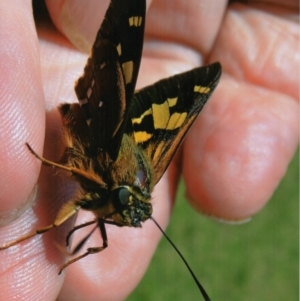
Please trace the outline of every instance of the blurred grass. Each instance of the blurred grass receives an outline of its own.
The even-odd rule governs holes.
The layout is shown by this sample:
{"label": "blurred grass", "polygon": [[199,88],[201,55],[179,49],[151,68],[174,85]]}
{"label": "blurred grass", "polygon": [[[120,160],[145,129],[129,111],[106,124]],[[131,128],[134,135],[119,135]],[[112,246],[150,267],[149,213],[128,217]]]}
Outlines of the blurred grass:
{"label": "blurred grass", "polygon": [[[174,213],[167,231],[172,240],[182,252],[213,301],[227,300],[234,301],[255,301],[260,300],[267,301],[298,300],[299,282],[298,266],[299,259],[299,149],[284,178],[267,206],[248,223],[236,226],[218,223],[198,215],[184,200],[184,183],[180,184]],[[181,260],[166,240],[163,237],[149,268],[141,283],[127,300],[131,301],[144,300],[202,300],[195,284]]]}

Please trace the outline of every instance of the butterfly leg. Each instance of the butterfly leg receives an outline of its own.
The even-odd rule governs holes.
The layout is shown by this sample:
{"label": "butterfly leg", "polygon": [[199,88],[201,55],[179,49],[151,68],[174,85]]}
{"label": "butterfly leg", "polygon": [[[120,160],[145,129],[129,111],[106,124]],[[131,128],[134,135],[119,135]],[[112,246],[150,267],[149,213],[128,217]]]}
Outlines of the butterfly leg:
{"label": "butterfly leg", "polygon": [[[63,265],[61,266],[58,274],[62,274],[61,273],[66,267],[75,262],[91,254],[99,253],[100,252],[107,248],[108,244],[107,235],[105,225],[105,221],[102,219],[98,219],[98,223],[96,227],[89,233],[89,235],[84,238],[76,247],[72,254],[75,254],[82,246],[91,235],[97,227],[99,227],[103,242],[103,245],[100,247],[96,247],[88,248],[86,252],[81,255],[74,258],[68,261]],[[78,229],[88,225],[88,224],[92,224],[92,222],[89,222],[74,228],[72,233]]]}
{"label": "butterfly leg", "polygon": [[54,227],[54,224],[51,224],[51,225],[41,228],[37,229],[33,232],[19,238],[15,240],[3,245],[4,246],[0,246],[0,250],[4,250],[11,247],[12,246],[17,244],[28,239],[37,235],[42,234],[46,232],[47,232]]}
{"label": "butterfly leg", "polygon": [[67,236],[66,237],[66,246],[70,245],[69,244],[70,237],[71,237],[74,232],[84,227],[94,224],[96,222],[95,220],[93,221],[87,222],[83,224],[76,226],[71,230],[69,232]]}
{"label": "butterfly leg", "polygon": [[80,208],[80,206],[76,205],[74,201],[72,200],[65,204],[58,213],[53,223],[47,226],[40,228],[37,229],[32,232],[17,239],[1,246],[0,245],[0,250],[4,250],[23,241],[24,241],[37,235],[43,234],[43,233],[47,232],[53,228],[59,226],[68,219],[76,213]]}

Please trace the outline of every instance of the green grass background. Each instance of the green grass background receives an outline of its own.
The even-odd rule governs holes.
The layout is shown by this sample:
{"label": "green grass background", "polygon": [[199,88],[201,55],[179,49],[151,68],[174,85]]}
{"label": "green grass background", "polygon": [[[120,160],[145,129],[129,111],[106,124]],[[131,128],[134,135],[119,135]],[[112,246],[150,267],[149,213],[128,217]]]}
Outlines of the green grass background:
{"label": "green grass background", "polygon": [[[215,222],[196,213],[184,200],[184,183],[180,184],[175,209],[167,233],[184,255],[208,293],[212,301],[258,301],[294,301],[298,300],[299,282],[298,266],[299,250],[299,149],[284,178],[267,206],[248,223],[234,226]],[[167,241],[163,237],[149,268],[141,283],[127,300],[131,301],[144,300],[203,300],[183,263]]]}

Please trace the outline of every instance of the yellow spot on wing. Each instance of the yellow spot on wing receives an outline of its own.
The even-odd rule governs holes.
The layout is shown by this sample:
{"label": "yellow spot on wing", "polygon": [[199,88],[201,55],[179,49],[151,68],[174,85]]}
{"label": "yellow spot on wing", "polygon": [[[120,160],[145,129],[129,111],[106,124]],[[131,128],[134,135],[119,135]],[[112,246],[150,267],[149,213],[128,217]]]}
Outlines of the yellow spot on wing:
{"label": "yellow spot on wing", "polygon": [[169,107],[172,107],[176,105],[178,100],[178,97],[174,97],[176,98],[168,98],[167,101],[168,101]]}
{"label": "yellow spot on wing", "polygon": [[165,129],[168,123],[170,117],[169,106],[167,101],[166,101],[162,104],[152,104],[153,117],[154,127],[156,129]]}
{"label": "yellow spot on wing", "polygon": [[151,115],[152,113],[152,108],[149,108],[148,110],[143,113],[140,117],[136,118],[132,118],[132,123],[141,124],[141,121],[142,123],[144,117],[148,115]]}
{"label": "yellow spot on wing", "polygon": [[159,160],[159,159],[162,155],[163,147],[164,149],[165,143],[163,142],[161,142],[155,145],[153,145],[153,148],[154,152],[152,156],[153,160],[155,161]]}
{"label": "yellow spot on wing", "polygon": [[208,94],[210,91],[210,87],[200,86],[194,86],[194,92],[197,92],[203,94]]}
{"label": "yellow spot on wing", "polygon": [[136,143],[142,143],[148,141],[152,136],[152,134],[145,131],[137,131],[139,132],[134,132],[134,138]]}
{"label": "yellow spot on wing", "polygon": [[182,113],[173,113],[171,116],[166,129],[168,130],[172,130],[181,127],[184,122],[186,118],[187,114],[186,112]]}
{"label": "yellow spot on wing", "polygon": [[135,27],[141,26],[142,21],[142,17],[140,16],[133,16],[135,17],[130,17],[129,20],[129,26],[137,26]]}
{"label": "yellow spot on wing", "polygon": [[119,43],[116,48],[117,48],[118,55],[120,56],[122,53],[122,51],[121,44]]}
{"label": "yellow spot on wing", "polygon": [[125,84],[126,84],[130,83],[132,79],[133,69],[134,66],[133,61],[129,61],[124,63],[123,62],[122,67],[125,79]]}

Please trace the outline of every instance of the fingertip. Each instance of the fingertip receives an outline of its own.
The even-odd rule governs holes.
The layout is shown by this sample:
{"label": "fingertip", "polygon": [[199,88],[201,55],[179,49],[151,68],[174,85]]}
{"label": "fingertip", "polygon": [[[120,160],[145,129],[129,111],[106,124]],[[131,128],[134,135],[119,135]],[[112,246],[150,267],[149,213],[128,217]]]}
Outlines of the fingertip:
{"label": "fingertip", "polygon": [[296,126],[297,120],[295,103],[289,97],[261,89],[256,89],[243,83],[239,85],[232,83],[230,79],[224,79],[223,80],[207,107],[191,131],[184,144],[184,159],[183,170],[189,199],[194,208],[211,216],[224,220],[239,221],[251,217],[264,207],[272,195],[278,184],[284,175],[297,146],[298,140]]}

